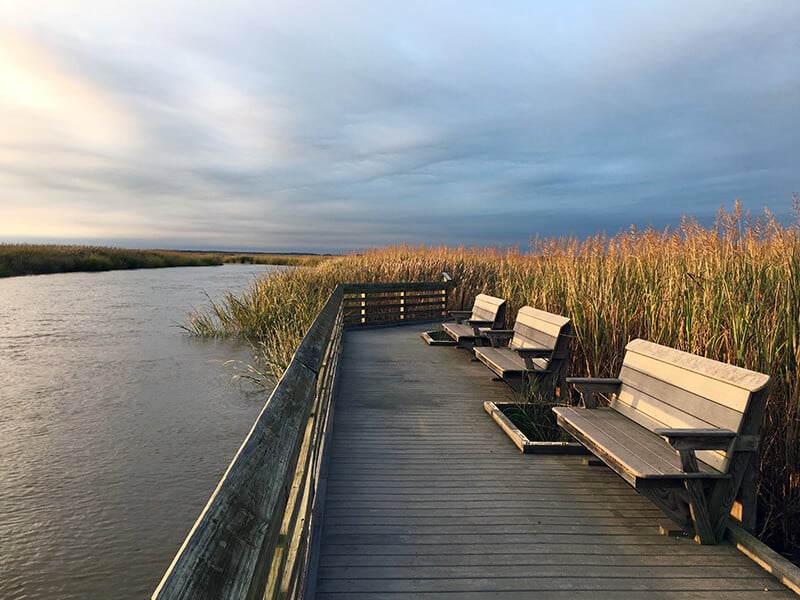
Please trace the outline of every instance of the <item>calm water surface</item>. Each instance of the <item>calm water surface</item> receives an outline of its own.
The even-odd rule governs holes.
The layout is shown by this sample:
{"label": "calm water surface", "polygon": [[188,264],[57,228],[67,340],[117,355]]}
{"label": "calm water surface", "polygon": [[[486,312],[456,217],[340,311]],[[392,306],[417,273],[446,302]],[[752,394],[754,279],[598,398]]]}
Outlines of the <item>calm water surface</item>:
{"label": "calm water surface", "polygon": [[266,400],[264,391],[232,378],[228,359],[248,361],[250,351],[239,343],[191,339],[178,328],[187,311],[221,295],[225,289],[238,290],[272,267],[234,265],[230,266],[66,274],[0,279],[0,597],[9,599],[72,598],[144,598],[151,594]]}

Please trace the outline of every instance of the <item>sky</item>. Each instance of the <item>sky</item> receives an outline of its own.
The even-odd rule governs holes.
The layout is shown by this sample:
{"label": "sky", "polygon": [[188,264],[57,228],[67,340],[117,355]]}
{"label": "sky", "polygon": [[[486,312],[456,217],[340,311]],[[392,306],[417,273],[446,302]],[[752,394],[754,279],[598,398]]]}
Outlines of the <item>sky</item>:
{"label": "sky", "polygon": [[631,226],[675,227],[683,214],[709,225],[718,209],[740,198],[745,208],[760,215],[765,206],[786,223],[793,221],[792,194],[800,190],[800,3],[795,0],[506,1],[436,0],[417,1],[0,0],[0,242],[106,244],[126,247],[338,252],[392,244],[529,246],[531,238],[616,232]]}

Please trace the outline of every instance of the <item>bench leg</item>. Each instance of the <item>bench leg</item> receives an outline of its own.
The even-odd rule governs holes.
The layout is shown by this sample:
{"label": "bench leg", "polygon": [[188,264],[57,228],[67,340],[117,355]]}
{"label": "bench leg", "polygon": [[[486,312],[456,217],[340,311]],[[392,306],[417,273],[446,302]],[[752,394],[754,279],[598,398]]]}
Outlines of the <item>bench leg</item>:
{"label": "bench leg", "polygon": [[[702,481],[694,479],[687,479],[684,483],[687,492],[690,512],[695,531],[695,540],[702,544],[712,545],[717,543],[716,531],[716,519],[712,519],[712,512],[716,515],[716,511],[709,511],[708,497]],[[699,469],[694,451],[677,450],[685,473],[697,473]],[[715,484],[714,489],[719,487]]]}
{"label": "bench leg", "polygon": [[655,487],[652,488],[644,487],[638,489],[639,493],[649,500],[654,504],[667,516],[676,524],[684,530],[691,531],[693,527],[693,520],[689,508],[686,490],[682,487],[671,488]]}
{"label": "bench leg", "polygon": [[695,531],[695,540],[701,544],[705,544],[712,545],[717,543],[718,539],[715,532],[715,525],[710,512],[704,487],[702,482],[697,480],[686,480],[685,484],[689,499],[689,508]]}
{"label": "bench leg", "polygon": [[750,533],[755,533],[757,525],[758,479],[758,472],[757,455],[754,451],[750,457],[745,468],[736,498],[740,504],[740,511],[736,518],[740,521],[743,528]]}
{"label": "bench leg", "polygon": [[715,532],[713,515],[714,511],[709,509],[708,494],[701,481],[693,480],[687,480],[682,487],[642,487],[638,489],[639,493],[655,504],[658,508],[676,524],[687,532],[694,531],[696,541],[702,544],[715,544],[719,538]]}
{"label": "bench leg", "polygon": [[752,534],[756,528],[756,516],[758,501],[758,452],[740,452],[734,456],[728,469],[731,479],[718,485],[712,493],[712,502],[720,504],[720,523],[718,529],[724,534],[734,501],[738,499],[741,504],[740,509],[735,518],[742,522],[742,527]]}
{"label": "bench leg", "polygon": [[756,522],[757,494],[757,465],[755,452],[740,452],[733,458],[729,467],[730,479],[717,482],[711,491],[710,503],[715,519],[714,524],[715,534],[719,540],[724,536],[734,502],[738,493],[742,506],[741,522],[743,527],[751,532],[755,529]]}

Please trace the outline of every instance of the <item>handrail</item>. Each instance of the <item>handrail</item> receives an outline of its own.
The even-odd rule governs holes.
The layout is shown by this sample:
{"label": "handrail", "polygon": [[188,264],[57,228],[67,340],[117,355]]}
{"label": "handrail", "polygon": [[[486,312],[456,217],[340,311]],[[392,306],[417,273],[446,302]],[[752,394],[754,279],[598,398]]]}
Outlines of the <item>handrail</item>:
{"label": "handrail", "polygon": [[304,337],[293,358],[152,596],[153,600],[221,598],[231,599],[302,598],[306,588],[312,535],[318,530],[319,499],[317,493],[329,426],[342,334],[345,327],[380,325],[443,317],[447,307],[448,284],[397,283],[393,284],[341,284],[336,287]]}
{"label": "handrail", "polygon": [[367,283],[363,284],[351,283],[344,284],[344,311],[345,327],[392,325],[402,322],[419,321],[430,321],[444,318],[446,314],[450,284],[434,282],[419,282],[417,283]]}

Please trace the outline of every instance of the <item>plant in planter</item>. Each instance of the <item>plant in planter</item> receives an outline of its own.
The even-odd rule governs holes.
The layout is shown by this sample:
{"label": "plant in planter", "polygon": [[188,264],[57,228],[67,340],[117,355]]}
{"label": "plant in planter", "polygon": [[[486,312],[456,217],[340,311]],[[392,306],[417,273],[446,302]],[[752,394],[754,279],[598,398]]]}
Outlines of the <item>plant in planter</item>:
{"label": "plant in planter", "polygon": [[552,412],[553,404],[537,403],[511,403],[498,406],[499,410],[520,430],[530,442],[566,442],[571,440],[570,436],[557,425],[556,415]]}
{"label": "plant in planter", "polygon": [[582,454],[587,452],[583,446],[574,440],[557,425],[556,415],[552,411],[552,407],[564,403],[560,401],[554,385],[548,382],[534,380],[524,387],[522,392],[515,394],[515,401],[508,403],[484,402],[485,409],[509,436],[523,453],[549,453]]}

